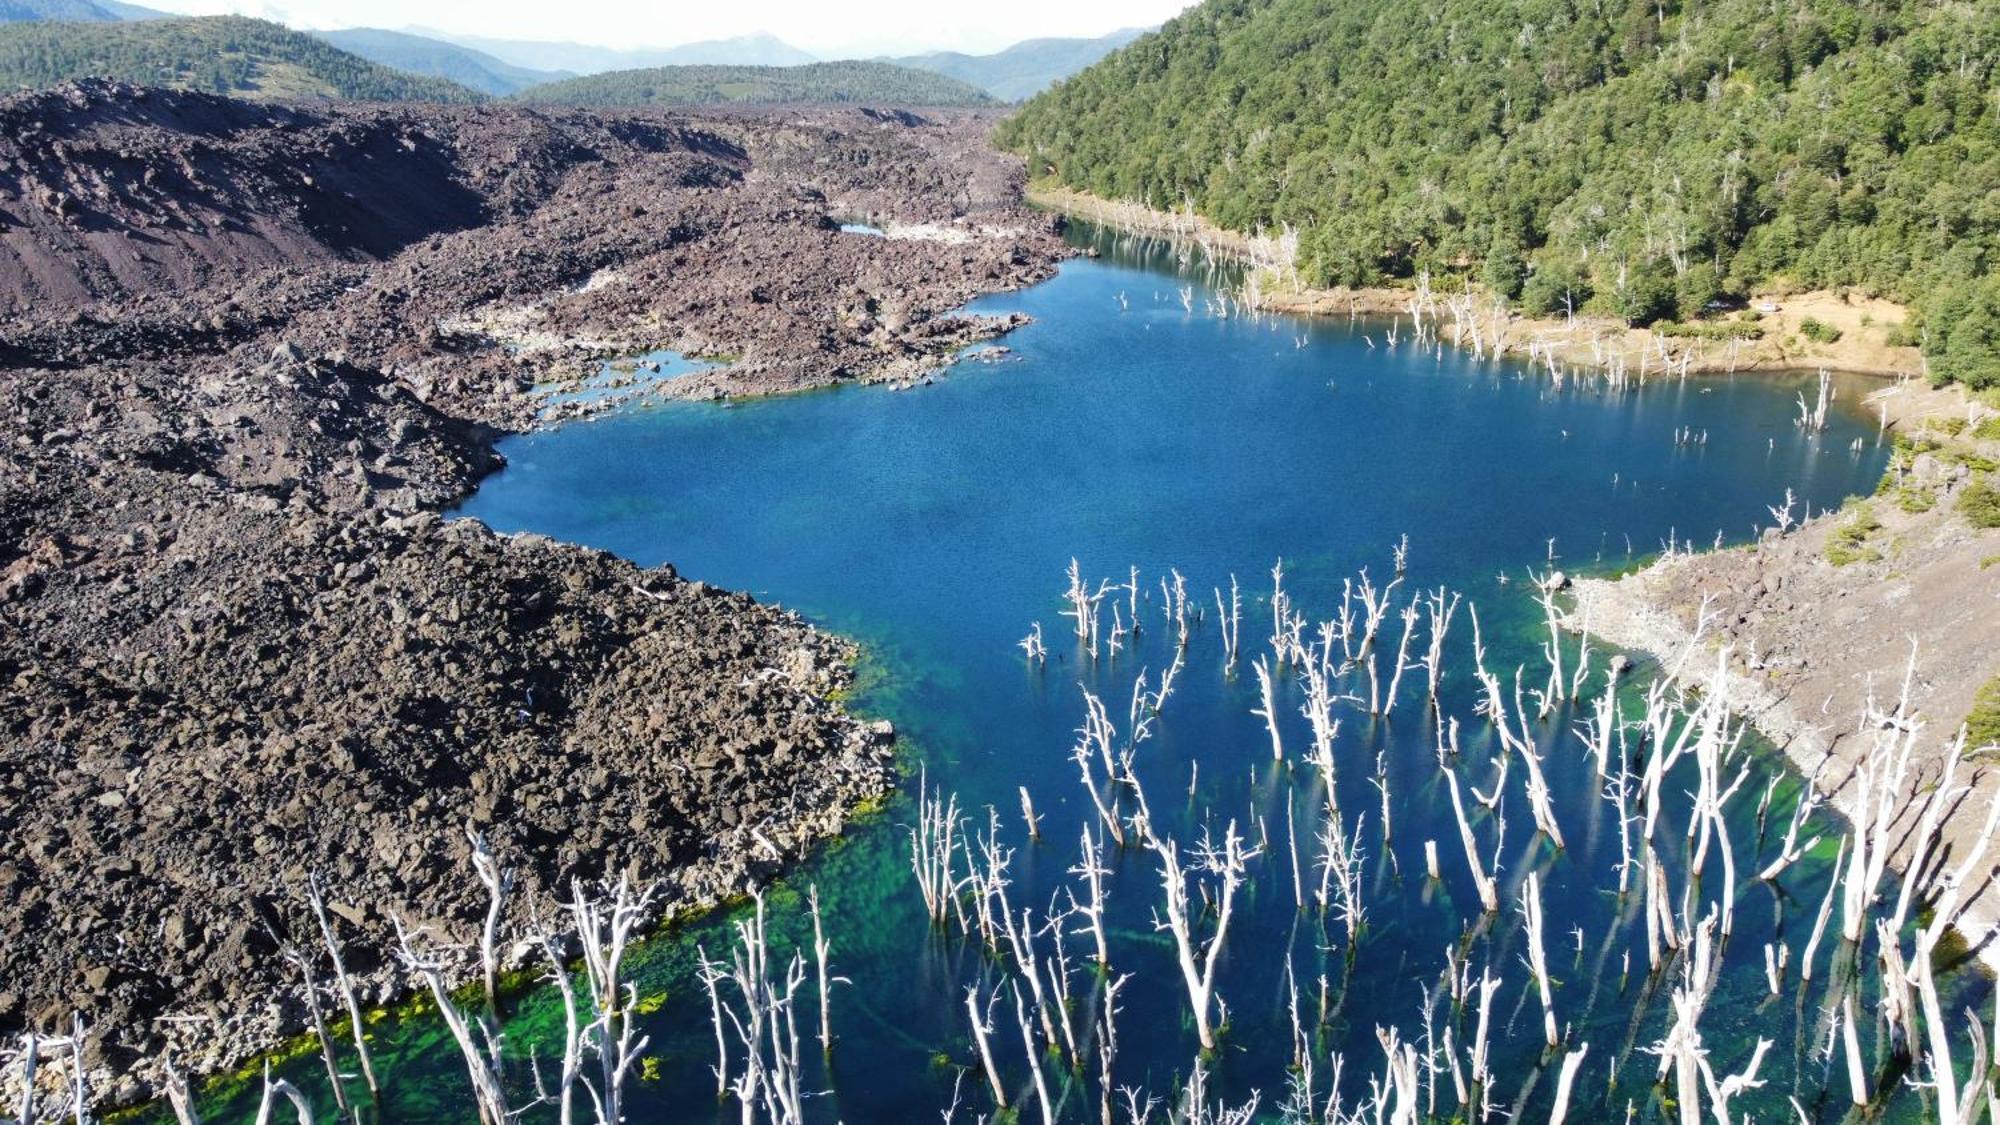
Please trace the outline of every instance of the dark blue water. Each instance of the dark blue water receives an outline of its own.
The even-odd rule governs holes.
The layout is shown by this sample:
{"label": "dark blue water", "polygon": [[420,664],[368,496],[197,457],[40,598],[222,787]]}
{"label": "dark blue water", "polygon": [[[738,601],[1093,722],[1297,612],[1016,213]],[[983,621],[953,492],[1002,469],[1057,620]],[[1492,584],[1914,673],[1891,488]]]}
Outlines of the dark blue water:
{"label": "dark blue water", "polygon": [[[1048,284],[974,305],[1036,318],[1007,341],[1016,354],[908,392],[853,389],[734,404],[657,404],[503,443],[510,467],[484,484],[462,515],[591,545],[781,602],[863,642],[868,652],[854,709],[896,720],[911,778],[905,793],[773,892],[769,913],[781,947],[804,938],[803,888],[820,887],[838,971],[831,1064],[807,1047],[810,1120],[931,1121],[960,1093],[960,1121],[992,1112],[963,1002],[968,984],[1001,985],[1004,965],[973,940],[928,926],[908,865],[906,836],[917,769],[956,794],[978,828],[993,805],[1014,854],[1010,900],[1043,918],[1095,816],[1069,757],[1087,688],[1103,696],[1122,732],[1134,677],[1156,685],[1174,653],[1156,582],[1176,567],[1205,614],[1138,766],[1158,826],[1186,844],[1231,822],[1265,853],[1250,862],[1218,974],[1228,1022],[1207,1069],[1210,1101],[1258,1098],[1272,1119],[1292,1080],[1287,957],[1310,1025],[1316,1099],[1326,1100],[1337,1054],[1350,1101],[1382,1070],[1378,1026],[1420,1039],[1425,1002],[1452,954],[1494,973],[1494,1106],[1544,1115],[1561,1053],[1545,1058],[1516,899],[1530,870],[1542,882],[1557,1009],[1570,1045],[1589,1042],[1571,1120],[1675,1116],[1644,1049],[1665,1030],[1672,977],[1648,980],[1637,897],[1615,895],[1618,832],[1564,708],[1537,729],[1569,846],[1559,851],[1534,832],[1517,765],[1503,806],[1502,912],[1482,922],[1433,750],[1439,734],[1412,688],[1387,720],[1343,706],[1336,792],[1363,851],[1366,924],[1358,934],[1295,903],[1285,824],[1297,821],[1301,864],[1313,862],[1319,777],[1300,760],[1274,770],[1248,661],[1268,649],[1270,568],[1282,556],[1293,601],[1316,622],[1337,612],[1343,578],[1392,578],[1391,548],[1407,534],[1410,565],[1398,598],[1446,584],[1478,604],[1491,663],[1505,675],[1540,652],[1539,611],[1524,593],[1528,568],[1615,569],[1678,540],[1743,542],[1789,486],[1816,510],[1872,488],[1885,463],[1870,418],[1842,410],[1822,436],[1792,426],[1797,378],[1706,378],[1614,393],[1457,355],[1382,348],[1380,324],[1222,317],[1184,311],[1169,259],[1104,239],[1104,258],[1071,262]],[[1845,1072],[1817,1057],[1827,972],[1766,995],[1763,943],[1783,939],[1800,955],[1832,859],[1832,839],[1773,888],[1744,882],[1703,1036],[1718,1075],[1744,1064],[1759,1035],[1777,1041],[1743,1107],[1775,1120],[1794,1094],[1816,1119],[1843,1113]],[[1138,847],[1111,854],[1107,909],[1120,1006],[1115,1081],[1172,1101],[1199,1053],[1169,941],[1152,923],[1162,899],[1158,858]],[[738,1109],[715,1101],[707,1001],[692,973],[695,942],[719,952],[731,940],[720,918],[685,927],[639,954],[654,1061],[635,1091],[635,1121],[736,1120]],[[464,1115],[463,1074],[434,1026],[416,1018],[383,1025],[394,1120]],[[1094,663],[1070,638],[1060,599],[1072,556],[1092,581],[1142,572],[1144,634]],[[1462,610],[1451,632],[1444,710],[1463,722],[1462,780],[1486,788],[1497,743],[1471,708],[1470,622]],[[1036,1119],[1023,1044],[1005,1003],[996,1010],[994,1047],[1021,1118]],[[1042,1062],[1064,1120],[1096,1120],[1098,1080],[1052,1056]],[[1243,664],[1224,670],[1211,592],[1235,575],[1244,589]],[[1739,869],[1756,867],[1754,806],[1778,760],[1752,741],[1753,777],[1735,803]],[[1088,937],[1067,936],[1078,1027],[1094,1018],[1104,981],[1084,961]],[[524,999],[509,1042],[522,1056],[554,1023],[540,996]],[[1299,691],[1286,674],[1279,704],[1292,759],[1308,744]],[[1043,842],[1025,840],[1016,790],[1026,785],[1043,820]],[[1049,646],[1046,666],[1030,665],[1015,644],[1039,621]],[[1470,1014],[1444,1000],[1433,1014],[1466,1044]],[[1766,858],[1799,785],[1779,783]],[[1377,759],[1392,797],[1393,835],[1382,838]],[[1438,842],[1443,880],[1424,877],[1424,841]],[[1439,1114],[1456,1111],[1449,1076],[1439,1076]],[[1677,428],[1707,432],[1705,445],[1676,445]],[[1477,830],[1490,848],[1497,820],[1481,813]]]}

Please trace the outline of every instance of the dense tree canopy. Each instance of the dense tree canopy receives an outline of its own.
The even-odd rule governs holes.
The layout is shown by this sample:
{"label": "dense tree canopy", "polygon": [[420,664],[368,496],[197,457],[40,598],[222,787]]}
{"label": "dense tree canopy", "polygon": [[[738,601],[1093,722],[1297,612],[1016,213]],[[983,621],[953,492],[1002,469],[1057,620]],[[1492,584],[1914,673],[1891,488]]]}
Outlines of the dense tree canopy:
{"label": "dense tree canopy", "polygon": [[689,65],[612,71],[529,87],[516,95],[518,100],[539,104],[606,106],[698,104],[737,102],[773,104],[866,103],[913,106],[960,106],[993,104],[993,99],[979,89],[943,75],[884,62],[846,61],[783,67]]}
{"label": "dense tree canopy", "polygon": [[1589,293],[1599,309],[1648,319],[1756,285],[1855,286],[1913,303],[1925,318],[1926,348],[1937,374],[1987,386],[2000,381],[2000,293],[1988,277],[2000,252],[2000,128],[1995,81],[2000,52],[2000,0],[1210,0],[1032,101],[1001,129],[1001,141],[1031,156],[1038,172],[1101,195],[1195,209],[1217,223],[1244,231],[1288,222],[1300,228],[1304,276],[1313,283],[1365,284],[1425,270],[1466,273],[1541,302]]}
{"label": "dense tree canopy", "polygon": [[478,100],[479,94],[453,83],[394,71],[272,22],[234,16],[121,22],[31,22],[0,25],[0,91],[47,86],[69,79],[94,76],[219,93],[277,98],[319,97],[370,100],[461,102]]}

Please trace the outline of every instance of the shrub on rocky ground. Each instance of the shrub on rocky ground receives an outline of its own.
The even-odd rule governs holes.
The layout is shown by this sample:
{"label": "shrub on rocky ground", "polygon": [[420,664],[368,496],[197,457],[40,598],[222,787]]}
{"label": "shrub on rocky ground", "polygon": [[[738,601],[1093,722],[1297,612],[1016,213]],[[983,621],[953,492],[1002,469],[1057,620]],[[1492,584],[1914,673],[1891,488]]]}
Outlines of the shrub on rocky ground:
{"label": "shrub on rocky ground", "polygon": [[1957,506],[1958,511],[1976,528],[1989,529],[2000,527],[2000,490],[1988,483],[1981,481],[1970,486],[1961,493]]}
{"label": "shrub on rocky ground", "polygon": [[1852,517],[1830,535],[1825,548],[1826,557],[1834,566],[1843,566],[1858,562],[1880,561],[1882,553],[1868,543],[1869,537],[1883,526],[1866,505],[1857,508]]}
{"label": "shrub on rocky ground", "polygon": [[1975,749],[2000,747],[2000,676],[1996,676],[1983,686],[1975,698],[1974,706],[1967,718],[1967,746]]}

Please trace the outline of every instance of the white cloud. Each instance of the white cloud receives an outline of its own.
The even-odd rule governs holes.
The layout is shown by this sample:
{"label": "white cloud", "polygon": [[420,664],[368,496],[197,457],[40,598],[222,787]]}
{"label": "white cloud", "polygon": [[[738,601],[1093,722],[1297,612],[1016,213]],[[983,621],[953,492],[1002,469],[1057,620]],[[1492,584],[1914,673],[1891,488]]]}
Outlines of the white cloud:
{"label": "white cloud", "polygon": [[377,27],[431,27],[459,34],[575,42],[624,47],[662,46],[765,32],[826,58],[942,49],[989,53],[1024,38],[1047,36],[1094,36],[1125,27],[1154,25],[1179,12],[1190,0],[1014,0],[1008,3],[938,3],[934,0],[866,0],[853,4],[831,4],[821,0],[740,0],[727,4],[681,0],[573,0],[553,5],[543,0],[284,0],[283,5],[264,0],[151,0],[153,6],[190,14],[240,14],[260,16],[300,28]]}

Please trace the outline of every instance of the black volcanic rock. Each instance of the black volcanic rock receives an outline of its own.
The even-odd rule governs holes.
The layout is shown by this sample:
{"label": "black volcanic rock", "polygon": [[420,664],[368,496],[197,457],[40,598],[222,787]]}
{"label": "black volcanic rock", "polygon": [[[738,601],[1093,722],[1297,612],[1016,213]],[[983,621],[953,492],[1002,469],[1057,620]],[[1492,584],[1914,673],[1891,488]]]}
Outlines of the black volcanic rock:
{"label": "black volcanic rock", "polygon": [[[0,102],[0,298],[15,308],[0,330],[0,822],[13,845],[0,860],[0,1033],[87,1017],[100,1093],[143,1094],[167,1051],[194,1070],[229,1064],[301,1025],[273,939],[303,934],[303,880],[321,871],[371,996],[402,988],[381,955],[390,910],[469,936],[478,911],[463,829],[476,823],[521,876],[518,911],[610,871],[661,878],[675,907],[734,892],[767,868],[747,843],[756,831],[794,856],[891,779],[886,735],[847,716],[828,696],[848,681],[849,648],[780,609],[538,536],[505,537],[440,515],[498,463],[491,438],[541,420],[530,387],[663,345],[739,357],[731,367],[684,382],[685,393],[733,394],[911,375],[1012,324],[952,315],[971,296],[1044,278],[1064,252],[1047,219],[1019,209],[1020,166],[985,147],[987,119],[965,114],[886,122],[858,111],[547,113],[512,107],[374,106],[291,108],[91,82]],[[890,239],[840,234],[832,216],[871,216],[916,236]]]}

